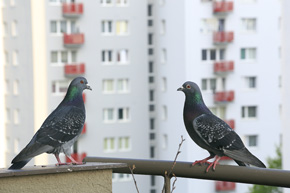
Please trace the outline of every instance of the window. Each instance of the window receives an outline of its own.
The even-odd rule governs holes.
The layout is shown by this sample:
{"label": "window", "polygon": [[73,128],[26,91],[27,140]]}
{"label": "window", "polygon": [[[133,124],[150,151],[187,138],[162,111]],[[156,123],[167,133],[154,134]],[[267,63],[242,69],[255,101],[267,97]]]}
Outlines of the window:
{"label": "window", "polygon": [[18,65],[18,51],[16,50],[15,49],[12,53],[12,64],[14,65]]}
{"label": "window", "polygon": [[167,118],[167,106],[163,105],[162,108],[162,120],[166,120]]}
{"label": "window", "polygon": [[166,21],[165,20],[161,20],[160,30],[160,34],[165,34],[166,32]]}
{"label": "window", "polygon": [[61,51],[61,63],[67,63],[68,61],[68,52],[66,51]]}
{"label": "window", "polygon": [[211,61],[224,60],[225,58],[225,49],[221,49],[223,48],[219,49],[202,49],[201,52],[201,60],[204,61],[210,60]]}
{"label": "window", "polygon": [[222,119],[226,119],[226,108],[224,107],[211,107],[209,108],[212,113]]}
{"label": "window", "polygon": [[67,90],[69,83],[69,81],[53,81],[52,86],[52,93],[55,94],[65,94]]}
{"label": "window", "polygon": [[211,32],[217,31],[218,25],[217,19],[215,18],[205,18],[201,20],[201,27],[200,32],[206,34],[213,33]]}
{"label": "window", "polygon": [[8,123],[9,123],[11,119],[10,110],[11,109],[6,108],[5,118],[5,122]]}
{"label": "window", "polygon": [[75,51],[71,51],[71,62],[75,63],[76,61],[77,63],[77,52]]}
{"label": "window", "polygon": [[129,108],[119,108],[118,111],[118,120],[121,121],[128,121],[129,119]]}
{"label": "window", "polygon": [[128,21],[124,21],[126,20],[122,21],[117,21],[116,24],[116,34],[119,35],[127,35],[128,33]]}
{"label": "window", "polygon": [[52,51],[51,54],[51,63],[58,63],[58,52],[56,51]]}
{"label": "window", "polygon": [[149,4],[147,8],[147,12],[148,16],[152,16],[153,14],[152,13],[153,9],[153,5],[151,4]]}
{"label": "window", "polygon": [[242,21],[242,31],[245,32],[255,32],[256,30],[256,19],[254,18],[244,18],[240,21]]}
{"label": "window", "polygon": [[257,118],[257,106],[242,106],[242,118]]}
{"label": "window", "polygon": [[127,79],[118,79],[117,84],[117,91],[120,93],[127,93],[129,90],[129,80]]}
{"label": "window", "polygon": [[251,135],[247,136],[247,145],[250,147],[257,147],[258,145],[258,136],[256,135]]}
{"label": "window", "polygon": [[161,52],[161,63],[165,63],[167,59],[167,50],[163,48]]}
{"label": "window", "polygon": [[131,175],[129,174],[124,174],[120,173],[119,176],[119,180],[122,181],[130,181],[131,179]]}
{"label": "window", "polygon": [[114,51],[110,50],[103,50],[102,53],[102,62],[105,63],[112,63],[113,59],[112,61],[112,52]]}
{"label": "window", "polygon": [[203,61],[207,60],[207,50],[206,49],[202,49],[201,55],[203,56],[201,56]]}
{"label": "window", "polygon": [[67,33],[67,22],[65,21],[60,21],[60,32],[63,33]]}
{"label": "window", "polygon": [[153,76],[149,76],[149,83],[154,83],[154,77]]}
{"label": "window", "polygon": [[9,80],[5,80],[5,85],[4,83],[5,88],[4,92],[6,93],[4,94],[9,94],[10,90],[9,92],[10,85]]}
{"label": "window", "polygon": [[5,22],[3,22],[3,36],[8,36],[8,30],[7,23]]}
{"label": "window", "polygon": [[19,81],[18,80],[14,80],[13,85],[13,93],[14,95],[18,95],[19,93]]}
{"label": "window", "polygon": [[155,119],[154,118],[150,118],[150,129],[153,130],[154,130],[155,126]]}
{"label": "window", "polygon": [[163,134],[163,135],[162,139],[163,137],[162,142],[162,148],[165,149],[167,148],[168,144],[168,135],[167,134]]}
{"label": "window", "polygon": [[241,48],[241,54],[240,56],[241,60],[255,60],[256,58],[256,48]]}
{"label": "window", "polygon": [[103,110],[103,121],[106,122],[110,122],[114,121],[114,109],[112,108],[107,108]]}
{"label": "window", "polygon": [[57,33],[58,32],[57,25],[57,21],[51,21],[50,24],[50,33]]}
{"label": "window", "polygon": [[154,52],[153,48],[149,48],[148,51],[148,55],[153,55],[154,53]]}
{"label": "window", "polygon": [[17,36],[17,21],[13,20],[15,21],[12,21],[11,26],[11,35],[13,36]]}
{"label": "window", "polygon": [[152,103],[154,100],[154,90],[150,90],[149,93],[149,99]]}
{"label": "window", "polygon": [[130,0],[116,0],[117,7],[118,6],[124,6],[128,5],[128,1]]}
{"label": "window", "polygon": [[201,89],[205,91],[215,91],[216,89],[216,79],[214,78],[210,78],[208,79],[202,79],[202,84]]}
{"label": "window", "polygon": [[150,184],[151,186],[155,186],[156,182],[155,176],[151,175],[153,176],[150,176]]}
{"label": "window", "polygon": [[102,32],[104,35],[108,35],[113,33],[112,25],[112,21],[102,21]]}
{"label": "window", "polygon": [[150,148],[150,158],[154,158],[155,156],[155,148],[156,147],[152,146]]}
{"label": "window", "polygon": [[105,138],[104,141],[104,145],[103,143],[104,147],[103,148],[105,152],[110,152],[115,151],[115,139],[113,138],[108,137],[110,138]]}
{"label": "window", "polygon": [[155,105],[151,105],[153,104],[149,105],[149,111],[151,112],[155,111]]}
{"label": "window", "polygon": [[219,52],[219,60],[225,60],[225,49],[220,49]]}
{"label": "window", "polygon": [[151,19],[149,20],[148,21],[148,26],[151,27],[153,26],[153,20]]}
{"label": "window", "polygon": [[148,45],[153,45],[153,35],[154,34],[150,33],[148,35]]}
{"label": "window", "polygon": [[121,151],[127,151],[131,149],[130,144],[130,137],[120,137],[118,143],[118,149]]}
{"label": "window", "polygon": [[113,5],[112,0],[101,0],[101,5],[104,6],[112,6]]}
{"label": "window", "polygon": [[149,73],[153,73],[154,72],[154,68],[153,61],[150,61],[149,64]]}
{"label": "window", "polygon": [[252,89],[256,88],[256,77],[245,77],[246,84],[246,88]]}
{"label": "window", "polygon": [[17,124],[15,125],[19,124],[19,110],[17,109],[15,109],[13,115],[14,113],[14,124]]}
{"label": "window", "polygon": [[117,62],[120,63],[124,63],[122,64],[127,63],[128,63],[129,59],[128,58],[128,50],[124,49],[120,50],[117,52]]}
{"label": "window", "polygon": [[103,92],[106,93],[113,93],[115,89],[114,88],[114,80],[112,79],[105,79],[107,80],[103,80]]}
{"label": "window", "polygon": [[211,49],[210,52],[210,60],[216,60],[216,50],[215,49]]}
{"label": "window", "polygon": [[155,140],[155,133],[150,133],[149,136],[150,141],[151,140]]}
{"label": "window", "polygon": [[167,89],[167,78],[165,77],[162,78],[161,87],[161,91],[165,92]]}

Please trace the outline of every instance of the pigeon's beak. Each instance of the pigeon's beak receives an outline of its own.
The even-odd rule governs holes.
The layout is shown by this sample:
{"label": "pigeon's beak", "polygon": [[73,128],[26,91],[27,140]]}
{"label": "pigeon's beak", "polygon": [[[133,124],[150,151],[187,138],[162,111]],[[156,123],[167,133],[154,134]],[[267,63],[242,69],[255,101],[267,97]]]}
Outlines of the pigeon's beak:
{"label": "pigeon's beak", "polygon": [[176,90],[178,91],[183,91],[184,87],[182,85],[181,87]]}
{"label": "pigeon's beak", "polygon": [[93,89],[87,84],[86,85],[86,89],[91,90]]}

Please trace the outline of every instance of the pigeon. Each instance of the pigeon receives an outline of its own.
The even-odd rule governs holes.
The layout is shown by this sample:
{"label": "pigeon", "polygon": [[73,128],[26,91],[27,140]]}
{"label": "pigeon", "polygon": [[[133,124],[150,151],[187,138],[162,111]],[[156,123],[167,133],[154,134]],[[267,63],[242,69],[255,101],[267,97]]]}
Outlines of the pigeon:
{"label": "pigeon", "polygon": [[82,131],[86,116],[83,98],[82,96],[83,90],[87,89],[92,90],[87,81],[84,77],[76,77],[70,84],[67,92],[63,100],[58,106],[46,119],[40,128],[35,134],[31,140],[25,148],[12,160],[12,164],[9,169],[20,169],[24,167],[32,158],[40,154],[45,153],[54,154],[58,162],[57,166],[64,165],[68,164],[60,162],[59,154],[62,152],[71,160],[73,164],[83,164],[82,162],[78,162],[74,160],[71,156],[71,148],[74,143],[78,138]]}
{"label": "pigeon", "polygon": [[[185,93],[185,101],[183,114],[184,122],[187,131],[189,135],[196,144],[202,148],[208,151],[210,155],[205,159],[196,161],[192,164],[193,166],[198,163],[202,164],[206,163],[209,164],[206,170],[207,173],[211,167],[214,171],[217,164],[221,157],[226,156],[231,158],[240,166],[247,166],[252,165],[257,167],[266,168],[266,166],[246,148],[241,139],[233,129],[229,125],[219,118],[212,113],[205,104],[202,97],[201,92],[197,84],[193,82],[187,81],[181,87],[176,90],[181,91]],[[207,161],[215,157],[213,163]]]}

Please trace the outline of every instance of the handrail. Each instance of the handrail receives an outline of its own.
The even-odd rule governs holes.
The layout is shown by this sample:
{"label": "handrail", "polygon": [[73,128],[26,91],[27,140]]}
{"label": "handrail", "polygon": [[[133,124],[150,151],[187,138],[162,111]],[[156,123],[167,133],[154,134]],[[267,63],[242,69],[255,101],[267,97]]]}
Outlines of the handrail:
{"label": "handrail", "polygon": [[[286,187],[290,188],[290,171],[286,170],[273,169],[269,169],[253,167],[246,167],[226,165],[217,165],[215,171],[210,170],[208,173],[205,173],[207,165],[198,166],[198,165],[192,167],[192,162],[176,162],[173,171],[176,177],[191,178],[225,181],[254,184],[266,185],[273,186]],[[165,172],[170,170],[174,161],[156,160],[134,159],[118,158],[96,157],[87,157],[82,161],[87,162],[96,162],[119,163],[127,163],[131,167],[135,164],[134,174],[147,175],[154,175],[165,176]],[[117,168],[112,170],[115,173],[131,173],[130,168]]]}

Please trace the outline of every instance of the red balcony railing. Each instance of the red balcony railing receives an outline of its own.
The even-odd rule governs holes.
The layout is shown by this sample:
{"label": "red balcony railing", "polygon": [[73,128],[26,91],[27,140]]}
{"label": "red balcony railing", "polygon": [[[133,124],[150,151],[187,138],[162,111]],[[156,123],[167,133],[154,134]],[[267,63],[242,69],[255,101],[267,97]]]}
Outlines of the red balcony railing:
{"label": "red balcony railing", "polygon": [[216,181],[215,183],[216,189],[216,191],[231,191],[235,190],[236,186],[236,183],[234,182]]}
{"label": "red balcony railing", "polygon": [[232,72],[234,69],[234,61],[221,61],[219,62],[215,62],[214,65],[214,72],[217,73],[223,73]]}
{"label": "red balcony railing", "polygon": [[63,16],[73,17],[77,17],[83,14],[83,4],[81,3],[63,3],[62,6],[62,10]]}
{"label": "red balcony railing", "polygon": [[221,44],[221,43],[223,44],[232,42],[234,38],[234,34],[233,32],[217,31],[219,32],[214,32],[213,35],[213,40],[215,44]]}
{"label": "red balcony railing", "polygon": [[84,92],[82,95],[84,103],[86,102],[86,96]]}
{"label": "red balcony railing", "polygon": [[232,120],[225,120],[226,123],[233,129],[235,129],[235,120],[231,119]]}
{"label": "red balcony railing", "polygon": [[213,4],[213,12],[216,13],[227,13],[233,11],[233,2],[221,1],[214,1]]}
{"label": "red balcony railing", "polygon": [[234,91],[227,91],[229,92],[223,91],[225,92],[216,92],[214,96],[214,101],[217,102],[230,102],[234,100]]}
{"label": "red balcony railing", "polygon": [[81,134],[85,134],[86,132],[86,123],[84,123],[83,129],[81,133]]}
{"label": "red balcony railing", "polygon": [[[72,153],[71,155],[74,160],[75,158],[75,161],[79,162],[83,162],[81,161],[88,155],[85,153],[80,153],[82,154],[78,153]],[[70,159],[66,157],[66,162],[69,163],[72,161]]]}
{"label": "red balcony railing", "polygon": [[82,33],[76,33],[74,34],[64,34],[63,37],[63,41],[65,46],[72,47],[77,47],[83,44],[84,42],[84,34]]}
{"label": "red balcony railing", "polygon": [[83,75],[85,72],[85,64],[83,63],[79,64],[66,64],[64,68],[65,68],[65,75],[68,76],[76,76]]}

